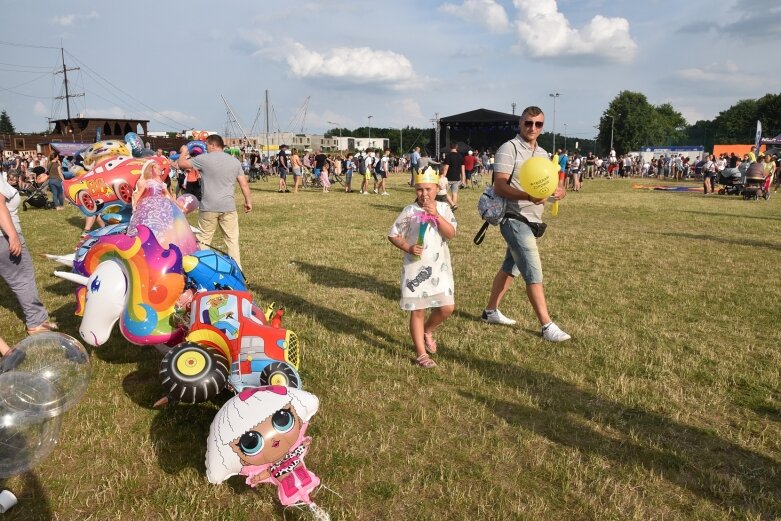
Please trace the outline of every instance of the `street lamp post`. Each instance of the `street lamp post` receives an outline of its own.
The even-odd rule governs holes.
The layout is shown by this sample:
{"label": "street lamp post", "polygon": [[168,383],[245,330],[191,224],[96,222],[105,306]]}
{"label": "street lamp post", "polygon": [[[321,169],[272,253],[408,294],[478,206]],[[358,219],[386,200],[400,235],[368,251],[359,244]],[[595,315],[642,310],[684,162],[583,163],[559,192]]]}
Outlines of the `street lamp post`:
{"label": "street lamp post", "polygon": [[327,123],[334,125],[336,125],[339,129],[339,150],[341,150],[341,141],[342,135],[341,128],[339,124],[335,122],[328,121]]}
{"label": "street lamp post", "polygon": [[621,114],[612,115],[610,114],[605,114],[608,115],[606,116],[611,118],[611,132],[610,147],[610,151],[614,150],[613,149],[614,126],[615,118],[616,116],[620,116]]}
{"label": "street lamp post", "polygon": [[368,121],[368,140],[367,147],[371,146],[371,120],[373,116],[371,115],[370,115],[367,117]]}
{"label": "street lamp post", "polygon": [[567,124],[565,123],[563,124],[564,128],[564,149],[567,150]]}
{"label": "street lamp post", "polygon": [[553,98],[553,128],[552,126],[553,140],[552,153],[555,154],[556,152],[555,140],[556,134],[555,128],[556,116],[556,99],[561,95],[557,92],[555,93],[550,93],[549,96]]}

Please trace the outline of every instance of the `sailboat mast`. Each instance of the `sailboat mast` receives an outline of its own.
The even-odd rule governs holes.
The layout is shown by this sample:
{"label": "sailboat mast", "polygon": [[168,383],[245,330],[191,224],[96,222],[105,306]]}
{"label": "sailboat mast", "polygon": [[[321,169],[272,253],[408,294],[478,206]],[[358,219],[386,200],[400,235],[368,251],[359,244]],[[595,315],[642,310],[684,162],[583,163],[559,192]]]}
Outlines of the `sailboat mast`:
{"label": "sailboat mast", "polygon": [[267,155],[267,159],[270,159],[269,138],[269,97],[268,88],[265,91],[265,117],[266,125],[265,142],[265,146]]}

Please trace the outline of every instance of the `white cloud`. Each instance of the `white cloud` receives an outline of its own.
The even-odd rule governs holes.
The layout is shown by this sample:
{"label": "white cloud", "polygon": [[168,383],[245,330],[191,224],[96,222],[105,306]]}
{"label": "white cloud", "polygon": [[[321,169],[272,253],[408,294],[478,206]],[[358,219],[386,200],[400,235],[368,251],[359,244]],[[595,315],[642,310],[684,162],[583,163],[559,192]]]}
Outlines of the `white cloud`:
{"label": "white cloud", "polygon": [[302,78],[334,79],[356,84],[387,84],[392,87],[391,83],[409,80],[415,77],[411,62],[404,56],[390,51],[374,50],[367,47],[353,48],[334,48],[323,54],[307,49],[302,43],[294,42],[289,48],[285,59],[292,75]]}
{"label": "white cloud", "polygon": [[[666,85],[665,96],[674,95],[675,97],[669,100],[684,116],[690,123],[703,119],[711,119],[742,99],[756,99],[768,92],[774,92],[778,84],[777,78],[763,74],[761,66],[750,62],[733,62],[728,60],[723,62],[713,62],[696,67],[686,68],[670,71],[670,75],[660,80]],[[747,69],[754,66],[759,70]]]}
{"label": "white cloud", "polygon": [[48,116],[49,115],[49,111],[45,105],[42,102],[38,101],[34,104],[33,110],[36,115]]}
{"label": "white cloud", "polygon": [[51,23],[55,25],[59,25],[64,27],[72,25],[75,20],[75,15],[72,14],[68,15],[57,16],[50,19]]}
{"label": "white cloud", "polygon": [[519,11],[515,26],[519,38],[533,58],[553,58],[574,57],[595,58],[603,61],[626,63],[631,62],[635,55],[637,47],[629,32],[629,21],[624,18],[609,18],[599,15],[594,16],[589,23],[579,29],[573,28],[568,20],[558,9],[556,0],[513,0],[514,5]]}
{"label": "white cloud", "polygon": [[171,120],[182,122],[194,122],[198,119],[193,116],[178,111],[172,110],[162,110],[162,111],[151,113],[149,113],[144,116],[150,119],[154,119],[159,120],[162,118],[169,118],[168,120],[164,120],[166,123]]}
{"label": "white cloud", "polygon": [[408,122],[421,127],[427,127],[431,124],[429,120],[430,116],[424,114],[419,102],[409,98],[398,100],[396,112],[394,111],[395,115],[404,125],[409,124]]}
{"label": "white cloud", "polygon": [[82,113],[84,117],[93,118],[98,118],[102,117],[109,118],[121,118],[126,119],[132,116],[125,110],[121,108],[116,106],[111,106],[113,107],[98,109],[85,109]]}
{"label": "white cloud", "polygon": [[677,72],[678,77],[685,80],[714,82],[723,81],[729,76],[734,75],[739,72],[738,65],[729,59],[723,63],[713,63],[701,68],[690,68],[682,69]]}
{"label": "white cloud", "polygon": [[463,4],[444,3],[439,9],[444,12],[460,18],[468,22],[473,22],[478,23],[486,27],[492,32],[498,33],[507,31],[510,26],[509,18],[503,6],[499,5],[495,0],[464,0]]}
{"label": "white cloud", "polygon": [[64,27],[73,25],[76,22],[94,20],[99,18],[99,14],[94,10],[89,13],[83,14],[79,14],[73,13],[65,15],[57,16],[51,18],[50,21],[53,25],[58,25]]}

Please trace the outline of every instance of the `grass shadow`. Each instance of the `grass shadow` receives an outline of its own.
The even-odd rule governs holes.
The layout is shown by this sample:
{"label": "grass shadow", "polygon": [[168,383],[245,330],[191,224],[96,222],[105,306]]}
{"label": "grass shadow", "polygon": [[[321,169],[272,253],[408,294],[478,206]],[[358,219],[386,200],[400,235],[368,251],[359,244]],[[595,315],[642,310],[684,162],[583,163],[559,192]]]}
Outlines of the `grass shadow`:
{"label": "grass shadow", "polygon": [[332,309],[315,304],[299,296],[255,284],[249,284],[252,293],[263,296],[262,301],[272,301],[291,309],[295,309],[297,313],[312,318],[327,330],[334,333],[351,335],[361,342],[395,353],[399,352],[397,342],[392,335],[376,327],[371,323]]}
{"label": "grass shadow", "polygon": [[[555,443],[617,463],[627,468],[641,467],[666,480],[744,518],[776,520],[781,513],[781,464],[770,458],[746,449],[719,437],[712,432],[680,423],[653,412],[628,407],[585,390],[552,375],[459,353],[445,352],[442,356],[480,373],[485,378],[519,390],[528,395],[537,406],[523,405],[492,396],[483,396],[471,391],[458,391],[462,396],[479,403],[510,424],[544,437]],[[605,430],[617,432],[621,435],[609,437],[601,433]]]}
{"label": "grass shadow", "polygon": [[149,358],[144,360],[139,361],[137,369],[127,374],[122,381],[122,387],[126,395],[137,405],[145,409],[152,409],[153,404],[165,394],[161,385],[159,375],[160,360]]}
{"label": "grass shadow", "polygon": [[697,234],[681,232],[669,232],[660,234],[666,236],[701,240],[705,240],[727,244],[742,246],[748,246],[766,248],[781,251],[781,244],[764,241],[760,241],[751,239],[733,239],[702,234]]}
{"label": "grass shadow", "polygon": [[[75,291],[79,286],[73,282],[58,278],[54,278],[56,280],[41,288],[59,296],[65,296],[74,295],[74,303],[73,307],[75,310]],[[67,269],[63,270],[67,272]]]}
{"label": "grass shadow", "polygon": [[682,213],[720,217],[725,217],[733,219],[737,219],[744,218],[751,219],[768,220],[781,221],[781,217],[763,216],[741,215],[730,214],[724,213],[710,212],[690,210],[676,210],[677,212]]}
{"label": "grass shadow", "polygon": [[188,468],[196,469],[201,475],[205,474],[205,461],[206,443],[211,423],[218,409],[216,405],[207,402],[203,404],[170,406],[162,409],[155,417],[150,428],[150,435],[159,464],[160,468],[168,474],[176,474]]}
{"label": "grass shadow", "polygon": [[86,217],[83,214],[79,213],[80,215],[70,216],[64,221],[76,228],[83,230]]}
{"label": "grass shadow", "polygon": [[398,287],[378,281],[375,277],[371,277],[363,274],[353,273],[343,269],[330,266],[316,265],[301,261],[293,261],[299,270],[307,274],[312,283],[334,288],[353,288],[376,293],[385,298],[392,301],[398,299],[400,291]]}
{"label": "grass shadow", "polygon": [[398,214],[402,207],[391,205],[387,205],[372,203],[368,206],[382,211],[386,211],[390,213]]}
{"label": "grass shadow", "polygon": [[[4,521],[22,520],[27,521],[48,521],[53,519],[53,515],[48,496],[43,486],[37,476],[34,472],[28,472],[21,475],[18,479],[21,480],[21,489],[12,486],[12,493],[18,498],[18,504],[7,512],[1,516]],[[6,479],[0,479],[0,490],[6,489],[9,486]]]}

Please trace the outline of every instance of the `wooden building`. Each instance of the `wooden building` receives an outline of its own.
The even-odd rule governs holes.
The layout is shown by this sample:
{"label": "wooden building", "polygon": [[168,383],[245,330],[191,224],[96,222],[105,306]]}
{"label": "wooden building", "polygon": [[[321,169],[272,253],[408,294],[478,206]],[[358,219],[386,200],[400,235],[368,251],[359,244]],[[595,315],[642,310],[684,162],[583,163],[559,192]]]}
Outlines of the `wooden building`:
{"label": "wooden building", "polygon": [[136,132],[150,149],[161,148],[167,152],[178,151],[180,147],[189,140],[182,134],[177,134],[164,137],[156,137],[148,136],[148,126],[149,120],[93,117],[75,117],[77,118],[55,120],[51,121],[52,129],[49,133],[27,134],[0,134],[0,150],[5,156],[17,149],[21,154],[38,152],[46,154],[50,153],[52,149],[51,144],[64,143],[83,143],[90,144],[96,141],[113,139],[124,140],[124,136],[129,132]]}

